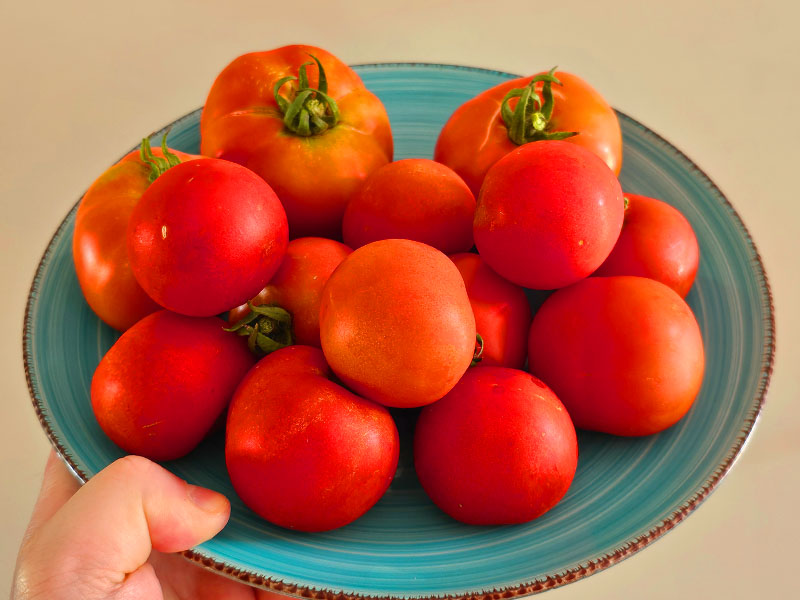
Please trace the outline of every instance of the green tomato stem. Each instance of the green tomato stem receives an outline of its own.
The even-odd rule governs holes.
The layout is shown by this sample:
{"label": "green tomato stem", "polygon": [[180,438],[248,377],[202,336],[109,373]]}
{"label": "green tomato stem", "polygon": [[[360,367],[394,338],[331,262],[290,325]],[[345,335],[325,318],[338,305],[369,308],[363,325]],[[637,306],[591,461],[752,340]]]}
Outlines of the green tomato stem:
{"label": "green tomato stem", "polygon": [[262,357],[276,350],[294,344],[294,337],[292,327],[292,318],[290,313],[281,307],[273,305],[253,305],[251,301],[247,303],[251,311],[231,327],[222,329],[248,338],[248,346],[253,354]]}
{"label": "green tomato stem", "polygon": [[[283,121],[286,129],[295,134],[305,137],[321,134],[337,125],[339,121],[340,115],[336,101],[327,94],[328,88],[328,82],[323,66],[315,56],[310,55],[314,62],[305,62],[298,67],[298,76],[289,76],[279,79],[273,87],[273,94],[280,110],[284,117]],[[310,87],[307,72],[307,67],[316,63],[318,70],[318,88]],[[296,81],[297,85],[290,99],[280,94],[280,89],[289,81]]]}

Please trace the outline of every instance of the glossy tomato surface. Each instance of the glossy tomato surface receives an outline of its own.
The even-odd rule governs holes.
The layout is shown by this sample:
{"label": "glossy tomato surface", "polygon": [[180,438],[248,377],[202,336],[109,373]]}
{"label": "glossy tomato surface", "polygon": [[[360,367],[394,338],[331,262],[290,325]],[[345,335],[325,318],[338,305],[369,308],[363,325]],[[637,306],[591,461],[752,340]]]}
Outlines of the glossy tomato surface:
{"label": "glossy tomato surface", "polygon": [[331,374],[320,349],[296,345],[276,351],[262,359],[247,375],[235,392],[228,415],[225,451],[226,465],[236,492],[247,505],[264,519],[286,528],[304,531],[325,531],[343,526],[363,515],[386,491],[395,473],[399,454],[398,430],[386,408],[357,396],[329,380]]}
{"label": "glossy tomato surface", "polygon": [[247,169],[226,160],[203,159],[182,163],[168,170],[151,185],[133,211],[128,228],[128,251],[134,275],[147,294],[165,308],[191,316],[210,316],[222,313],[241,304],[259,293],[278,268],[283,258],[288,240],[288,231],[285,213],[275,193],[262,179]]}
{"label": "glossy tomato surface", "polygon": [[98,365],[91,382],[91,404],[98,423],[111,440],[127,453],[140,455],[155,460],[172,460],[186,455],[203,439],[226,408],[237,385],[255,361],[243,340],[223,330],[225,324],[219,317],[193,318],[162,310],[146,317],[127,330],[108,351]]}
{"label": "glossy tomato surface", "polygon": [[[291,237],[319,236],[340,239],[342,217],[347,204],[356,190],[369,174],[393,159],[393,141],[388,117],[382,102],[365,87],[357,73],[325,49],[307,45],[290,45],[267,51],[253,52],[237,57],[219,74],[208,95],[201,118],[201,150],[204,155],[234,161],[251,169],[265,179],[279,196],[287,213]],[[324,69],[328,95],[337,103],[339,123],[318,135],[302,136],[285,129],[283,112],[275,98],[274,85],[285,77],[298,77],[300,66],[307,62],[307,77],[312,87],[320,87],[319,70],[311,57],[316,57]],[[286,98],[292,101],[296,94],[297,82],[286,82]]]}
{"label": "glossy tomato surface", "polygon": [[615,277],[591,277],[551,295],[534,316],[529,335],[529,370],[548,384],[565,404],[577,428],[625,436],[638,436],[656,433],[674,425],[691,407],[701,388],[705,366],[704,347],[701,332],[692,310],[678,294],[662,283],[644,277],[619,276]]}

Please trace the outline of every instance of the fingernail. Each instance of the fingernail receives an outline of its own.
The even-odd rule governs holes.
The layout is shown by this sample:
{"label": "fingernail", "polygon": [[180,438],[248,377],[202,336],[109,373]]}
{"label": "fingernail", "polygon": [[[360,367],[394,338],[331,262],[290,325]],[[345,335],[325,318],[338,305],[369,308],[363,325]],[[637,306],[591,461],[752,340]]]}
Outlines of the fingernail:
{"label": "fingernail", "polygon": [[221,513],[228,510],[228,501],[225,496],[217,492],[203,487],[187,484],[189,497],[195,505],[204,511],[212,513]]}

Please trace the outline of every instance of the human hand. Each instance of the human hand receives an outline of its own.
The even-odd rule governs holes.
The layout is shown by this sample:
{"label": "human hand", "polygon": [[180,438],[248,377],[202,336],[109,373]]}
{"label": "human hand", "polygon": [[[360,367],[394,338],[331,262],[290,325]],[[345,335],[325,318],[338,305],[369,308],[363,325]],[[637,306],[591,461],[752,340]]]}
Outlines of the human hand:
{"label": "human hand", "polygon": [[210,538],[222,529],[229,518],[230,504],[222,494],[188,484],[158,465],[141,457],[129,456],[112,463],[81,487],[55,453],[51,452],[46,466],[42,487],[18,556],[11,596],[11,600],[109,600],[113,599],[138,600],[262,600],[278,598],[277,594],[258,590],[203,569],[175,554]]}

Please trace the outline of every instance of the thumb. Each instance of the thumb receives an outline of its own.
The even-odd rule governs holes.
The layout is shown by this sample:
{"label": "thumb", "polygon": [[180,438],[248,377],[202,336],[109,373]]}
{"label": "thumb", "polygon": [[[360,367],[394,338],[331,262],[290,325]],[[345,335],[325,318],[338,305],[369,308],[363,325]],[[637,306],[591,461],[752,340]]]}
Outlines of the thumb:
{"label": "thumb", "polygon": [[[210,538],[223,528],[229,517],[230,506],[226,498],[216,492],[188,484],[158,465],[142,457],[129,456],[117,460],[86,483],[45,523],[41,524],[28,541],[18,575],[30,590],[41,588],[37,578],[46,586],[58,581],[59,591],[74,589],[86,590],[87,582],[93,593],[110,595],[123,586],[127,575],[135,572],[147,561],[152,549],[167,552],[182,551]],[[44,593],[43,597],[56,597],[54,593]]]}

